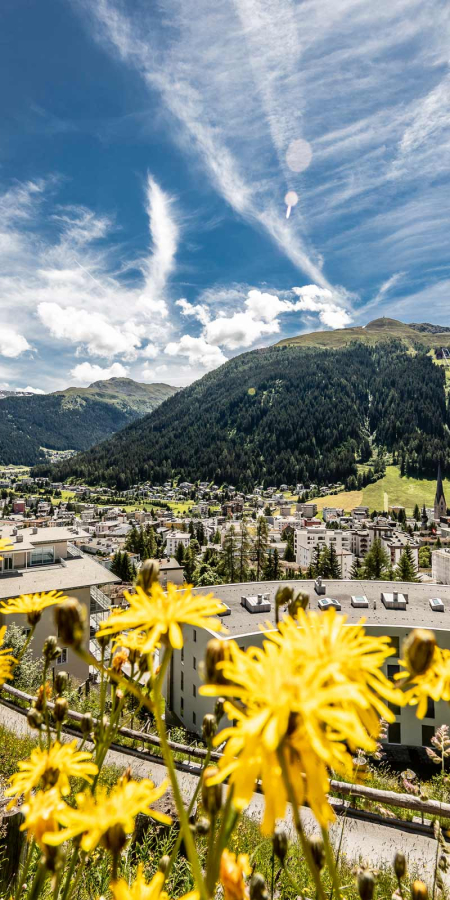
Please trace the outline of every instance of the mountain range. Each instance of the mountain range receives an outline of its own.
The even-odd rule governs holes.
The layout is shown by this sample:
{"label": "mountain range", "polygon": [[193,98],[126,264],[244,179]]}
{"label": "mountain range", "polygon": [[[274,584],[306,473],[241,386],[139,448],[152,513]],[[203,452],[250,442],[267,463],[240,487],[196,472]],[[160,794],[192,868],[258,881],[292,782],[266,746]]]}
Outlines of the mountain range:
{"label": "mountain range", "polygon": [[314,481],[321,484],[347,480],[357,475],[357,463],[370,460],[374,445],[392,451],[406,474],[435,474],[437,459],[450,468],[450,441],[446,361],[437,359],[443,348],[450,347],[450,330],[426,323],[409,325],[390,319],[378,319],[366,326],[299,336],[270,347],[241,354],[171,397],[151,413],[90,450],[58,465],[53,474],[59,479],[81,479],[90,483],[103,483],[123,489],[145,479],[157,484],[174,477],[190,481],[199,479],[232,484],[248,490],[257,483],[280,485]]}
{"label": "mountain range", "polygon": [[65,390],[45,395],[5,392],[0,397],[0,464],[34,465],[46,458],[46,451],[85,450],[115,433],[131,422],[151,412],[161,403],[177,391],[171,385],[138,383],[128,378],[112,378],[105,381],[98,381],[86,388],[72,387]]}

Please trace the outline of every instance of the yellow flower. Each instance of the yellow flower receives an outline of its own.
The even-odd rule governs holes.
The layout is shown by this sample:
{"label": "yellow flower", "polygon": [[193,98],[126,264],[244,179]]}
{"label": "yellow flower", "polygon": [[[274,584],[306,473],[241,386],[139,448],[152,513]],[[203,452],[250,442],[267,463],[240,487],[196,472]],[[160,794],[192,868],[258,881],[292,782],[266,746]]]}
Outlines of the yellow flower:
{"label": "yellow flower", "polygon": [[360,626],[343,627],[343,620],[337,620],[334,612],[321,616],[301,613],[299,623],[288,618],[280,625],[280,631],[268,636],[262,648],[251,648],[244,654],[233,641],[228,643],[229,655],[217,665],[226,684],[206,685],[199,690],[206,696],[228,695],[238,702],[225,702],[225,712],[237,725],[216,735],[215,745],[226,742],[224,754],[219,764],[220,773],[210,784],[228,777],[234,788],[233,800],[238,808],[243,810],[250,800],[257,780],[261,778],[265,801],[263,832],[271,833],[276,819],[284,816],[288,797],[283,774],[284,766],[298,805],[308,802],[321,825],[327,825],[334,817],[327,799],[329,768],[348,774],[353,769],[349,750],[375,750],[380,716],[391,722],[394,717],[381,698],[399,702],[399,693],[379,671],[379,667],[392,652],[385,639],[367,637]]}
{"label": "yellow flower", "polygon": [[66,797],[70,792],[69,777],[77,777],[85,779],[89,783],[93,782],[91,776],[97,774],[98,769],[89,752],[76,750],[77,743],[76,739],[66,744],[61,744],[57,741],[48,749],[33,748],[29,760],[19,761],[18,765],[19,771],[12,775],[10,779],[11,786],[5,791],[5,796],[12,796],[17,798],[23,794],[27,797],[33,789],[38,787],[42,781],[44,789],[58,787],[62,795]]}
{"label": "yellow flower", "polygon": [[[13,549],[13,545],[11,543],[8,539],[0,539],[0,553],[9,551]],[[1,557],[0,555],[0,562],[3,558],[2,555]]]}
{"label": "yellow flower", "polygon": [[429,697],[436,702],[440,700],[450,702],[450,651],[436,646],[434,652],[430,666],[425,670],[423,674],[412,677],[410,672],[407,668],[404,659],[400,663],[405,666],[405,670],[400,672],[395,676],[399,681],[406,678],[410,681],[404,695],[406,704],[413,706],[417,705],[417,717],[422,720],[426,714]]}
{"label": "yellow flower", "polygon": [[100,843],[107,849],[117,853],[126,843],[126,835],[133,831],[135,818],[138,813],[142,812],[166,824],[171,824],[171,818],[149,807],[163,795],[167,787],[167,780],[157,788],[148,778],[138,782],[121,780],[107,795],[105,788],[100,788],[95,795],[81,793],[77,795],[77,807],[73,808],[66,805],[63,810],[58,811],[58,823],[64,827],[57,834],[51,833],[45,835],[44,842],[50,845],[57,845],[81,835],[81,848],[88,852],[92,850]]}
{"label": "yellow flower", "polygon": [[44,847],[43,836],[47,833],[54,833],[58,831],[57,812],[65,807],[57,788],[52,788],[51,790],[43,792],[41,791],[30,797],[28,801],[22,805],[21,810],[25,818],[24,822],[21,826],[21,830],[27,830],[29,840],[33,838],[41,849]]}
{"label": "yellow flower", "polygon": [[30,625],[36,625],[40,619],[44,609],[67,600],[68,598],[63,592],[54,590],[49,592],[22,595],[17,598],[13,598],[2,602],[0,606],[0,613],[5,614],[26,614]]}
{"label": "yellow flower", "polygon": [[227,608],[212,594],[195,596],[192,592],[192,586],[187,586],[183,589],[170,583],[165,592],[158,582],[153,582],[148,594],[138,585],[135,595],[125,592],[125,596],[130,605],[130,609],[114,611],[102,625],[97,633],[98,637],[113,634],[132,629],[145,633],[147,637],[141,648],[141,653],[151,653],[164,639],[174,648],[178,649],[183,646],[182,625],[187,624],[198,628],[212,627],[216,630],[220,630],[221,624],[213,619]]}
{"label": "yellow flower", "polygon": [[127,650],[121,649],[113,656],[112,661],[112,667],[115,672],[120,673],[124,664],[128,661],[128,657],[129,655]]}
{"label": "yellow flower", "polygon": [[249,891],[244,879],[250,875],[252,870],[249,862],[249,858],[247,854],[239,854],[237,858],[235,854],[225,849],[221,857],[219,878],[224,890],[224,900],[246,900],[249,895]]}
{"label": "yellow flower", "polygon": [[[10,648],[0,649],[0,686],[4,684],[9,679],[12,677],[14,665],[17,661],[13,656]],[[3,626],[0,630],[0,648],[3,644],[6,631],[6,626]]]}
{"label": "yellow flower", "polygon": [[[111,884],[111,889],[114,900],[169,900],[167,893],[162,890],[165,878],[163,872],[157,871],[149,883],[145,881],[142,864],[140,864],[134,882],[130,885],[123,879]],[[180,900],[198,900],[200,894],[196,891],[191,891]]]}

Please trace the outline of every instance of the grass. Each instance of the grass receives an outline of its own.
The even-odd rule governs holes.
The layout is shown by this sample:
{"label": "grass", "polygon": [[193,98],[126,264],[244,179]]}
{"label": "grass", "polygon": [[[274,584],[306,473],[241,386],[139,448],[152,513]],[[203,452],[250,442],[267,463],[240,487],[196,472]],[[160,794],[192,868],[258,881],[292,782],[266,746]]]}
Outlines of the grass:
{"label": "grass", "polygon": [[[412,514],[416,503],[421,507],[424,502],[427,507],[433,507],[436,488],[436,480],[401,477],[399,467],[387,466],[385,476],[378,481],[365,487],[362,491],[341,492],[337,494],[330,494],[323,497],[318,497],[311,501],[317,504],[318,510],[322,510],[324,506],[343,507],[346,512],[359,505],[368,506],[370,511],[375,510],[379,511],[386,510],[388,506],[400,505],[405,507],[407,514]],[[450,481],[444,479],[444,490],[447,496],[450,497]]]}

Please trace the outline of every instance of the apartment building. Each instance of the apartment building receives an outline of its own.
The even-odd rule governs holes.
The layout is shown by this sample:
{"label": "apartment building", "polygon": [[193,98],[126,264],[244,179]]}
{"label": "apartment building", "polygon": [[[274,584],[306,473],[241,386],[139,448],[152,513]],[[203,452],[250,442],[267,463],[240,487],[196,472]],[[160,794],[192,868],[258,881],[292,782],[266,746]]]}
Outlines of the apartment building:
{"label": "apartment building", "polygon": [[[86,607],[88,626],[85,644],[96,654],[97,650],[94,639],[101,618],[107,615],[110,605],[109,599],[100,587],[121,581],[116,576],[106,570],[99,562],[85,556],[77,545],[86,541],[88,535],[82,529],[59,526],[16,529],[11,526],[0,526],[0,539],[7,540],[12,548],[3,552],[3,558],[0,564],[0,601],[17,597],[21,595],[56,590],[76,598]],[[59,666],[81,682],[85,682],[89,674],[89,667],[69,648],[62,646],[62,652],[52,668],[57,671]],[[41,653],[43,644],[48,634],[54,634],[53,612],[50,608],[45,610],[36,628],[33,643],[37,654]],[[0,625],[8,625],[14,622],[26,631],[29,627],[25,616],[4,616],[0,615]]]}
{"label": "apartment building", "polygon": [[190,535],[188,532],[174,531],[168,531],[166,538],[166,550],[168,556],[174,556],[179,546],[181,543],[186,550],[189,547],[190,541]]}
{"label": "apartment building", "polygon": [[[166,711],[175,721],[184,725],[190,731],[200,735],[204,715],[213,711],[214,699],[199,696],[207,642],[213,637],[224,641],[233,640],[243,649],[253,646],[262,646],[265,633],[275,628],[275,612],[274,601],[279,582],[218,585],[213,591],[228,606],[223,620],[227,630],[225,635],[212,629],[204,630],[187,627],[183,628],[184,646],[181,651],[175,651],[165,687]],[[440,609],[429,602],[435,595],[432,585],[366,581],[360,582],[339,580],[325,582],[326,596],[335,600],[343,615],[347,617],[346,628],[357,624],[362,616],[366,619],[365,626],[368,633],[379,636],[386,635],[390,637],[394,652],[384,665],[384,673],[392,680],[399,670],[402,642],[414,628],[431,628],[436,632],[439,645],[450,650],[450,587],[442,586],[439,591]],[[388,742],[410,746],[428,746],[435,731],[442,724],[450,725],[450,707],[446,702],[430,703],[424,720],[417,720],[414,707],[396,708],[396,721],[389,726]],[[324,598],[316,593],[314,581],[290,581],[282,583],[307,592],[310,598],[310,608],[320,611],[319,602]],[[213,588],[197,588],[195,593],[209,593]]]}
{"label": "apartment building", "polygon": [[450,548],[441,548],[433,551],[431,555],[432,561],[432,580],[439,584],[450,584]]}
{"label": "apartment building", "polygon": [[351,547],[351,532],[347,531],[328,529],[324,527],[315,527],[313,528],[296,529],[294,533],[294,550],[296,557],[296,562],[304,569],[308,568],[312,561],[317,546],[321,550],[325,547],[334,546],[343,577],[348,579],[354,559]]}

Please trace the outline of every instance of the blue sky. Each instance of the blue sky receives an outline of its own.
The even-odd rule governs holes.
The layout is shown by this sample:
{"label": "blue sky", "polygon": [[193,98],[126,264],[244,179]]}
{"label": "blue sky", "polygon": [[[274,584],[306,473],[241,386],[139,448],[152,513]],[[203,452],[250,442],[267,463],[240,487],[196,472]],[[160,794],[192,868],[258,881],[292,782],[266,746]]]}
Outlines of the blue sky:
{"label": "blue sky", "polygon": [[[237,353],[301,332],[366,322],[381,315],[450,325],[450,74],[449,67],[450,7],[440,0],[303,0],[165,0],[161,3],[138,0],[3,0],[1,13],[0,262],[0,385],[49,391],[114,375],[185,385]],[[287,215],[286,194],[296,202]]]}

